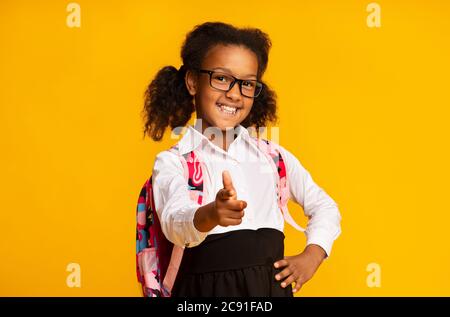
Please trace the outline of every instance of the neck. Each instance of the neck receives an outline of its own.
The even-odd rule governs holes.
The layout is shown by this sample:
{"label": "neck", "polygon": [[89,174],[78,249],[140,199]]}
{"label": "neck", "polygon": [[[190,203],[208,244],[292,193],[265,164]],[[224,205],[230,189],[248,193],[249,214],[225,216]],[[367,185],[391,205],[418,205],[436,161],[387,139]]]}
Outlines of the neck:
{"label": "neck", "polygon": [[235,132],[234,127],[226,128],[226,130],[222,130],[218,128],[210,126],[205,120],[201,120],[201,129],[196,122],[195,128],[200,131],[201,130],[202,134],[206,136],[212,143],[221,148],[225,151],[228,151],[229,146],[234,140],[236,136]]}

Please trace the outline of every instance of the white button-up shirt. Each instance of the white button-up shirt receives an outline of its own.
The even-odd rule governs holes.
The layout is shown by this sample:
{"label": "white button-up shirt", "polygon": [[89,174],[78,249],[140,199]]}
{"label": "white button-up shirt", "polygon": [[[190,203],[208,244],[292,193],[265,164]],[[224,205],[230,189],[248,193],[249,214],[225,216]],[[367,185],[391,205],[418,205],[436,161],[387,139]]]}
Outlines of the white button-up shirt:
{"label": "white button-up shirt", "polygon": [[[155,207],[160,220],[163,233],[173,243],[180,246],[192,247],[201,243],[207,235],[245,229],[273,228],[283,232],[284,219],[277,203],[276,176],[267,158],[255,144],[249,140],[250,136],[246,128],[240,125],[236,128],[237,136],[231,143],[226,151],[212,143],[207,137],[190,125],[178,144],[181,154],[188,153],[194,149],[200,153],[207,171],[203,171],[204,183],[204,194],[202,204],[207,204],[215,200],[217,192],[223,188],[222,172],[228,169],[239,200],[245,200],[247,203],[241,225],[224,227],[219,225],[208,232],[200,232],[194,226],[193,219],[199,204],[191,200],[180,158],[169,150],[160,152],[156,157],[153,170],[153,187]],[[291,199],[302,206],[305,214],[309,219],[305,233],[307,237],[307,244],[318,244],[329,255],[334,241],[341,233],[340,224],[341,217],[336,202],[314,182],[308,171],[304,168],[296,157],[280,145],[280,150],[286,166]]]}

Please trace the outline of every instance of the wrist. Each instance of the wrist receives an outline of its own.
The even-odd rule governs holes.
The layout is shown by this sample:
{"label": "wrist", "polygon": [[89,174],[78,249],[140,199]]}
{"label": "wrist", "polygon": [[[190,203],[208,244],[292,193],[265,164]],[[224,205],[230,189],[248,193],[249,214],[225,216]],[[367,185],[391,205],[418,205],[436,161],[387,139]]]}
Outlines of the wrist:
{"label": "wrist", "polygon": [[198,208],[194,216],[193,222],[196,229],[201,232],[207,232],[214,228],[216,225],[211,217],[212,212],[214,207],[214,202],[209,203],[209,204],[202,206]]}
{"label": "wrist", "polygon": [[310,256],[319,264],[321,264],[324,259],[325,259],[327,255],[324,249],[318,245],[314,244],[311,244],[307,245],[304,251],[304,253],[308,254]]}

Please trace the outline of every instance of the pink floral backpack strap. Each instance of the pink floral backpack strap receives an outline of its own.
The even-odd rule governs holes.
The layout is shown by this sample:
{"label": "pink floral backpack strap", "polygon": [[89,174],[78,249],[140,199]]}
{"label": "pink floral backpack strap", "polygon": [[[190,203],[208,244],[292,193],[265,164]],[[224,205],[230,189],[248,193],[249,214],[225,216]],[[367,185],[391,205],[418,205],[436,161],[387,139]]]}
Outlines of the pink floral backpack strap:
{"label": "pink floral backpack strap", "polygon": [[281,211],[286,222],[293,226],[296,230],[301,231],[305,231],[305,229],[298,225],[292,217],[289,212],[287,205],[290,198],[289,182],[288,178],[286,165],[278,145],[276,143],[260,138],[252,137],[251,139],[258,148],[267,156],[269,163],[277,176],[277,182],[276,186],[277,190],[277,199],[278,205]]}
{"label": "pink floral backpack strap", "polygon": [[191,200],[201,205],[204,203],[204,197],[208,191],[207,191],[209,183],[207,182],[209,178],[204,176],[208,173],[201,155],[198,151],[192,151],[184,154],[180,154],[178,150],[178,146],[177,144],[168,150],[170,151],[178,156],[179,156],[181,163],[183,167],[185,180],[187,182]]}
{"label": "pink floral backpack strap", "polygon": [[[194,151],[181,155],[178,149],[178,145],[176,144],[168,150],[177,155],[180,159],[183,169],[191,200],[201,205],[204,201],[203,197],[204,193],[204,180],[203,173],[205,170],[203,161],[198,153]],[[184,248],[174,245],[171,258],[168,267],[163,283],[164,287],[170,294],[177,275],[184,251]]]}

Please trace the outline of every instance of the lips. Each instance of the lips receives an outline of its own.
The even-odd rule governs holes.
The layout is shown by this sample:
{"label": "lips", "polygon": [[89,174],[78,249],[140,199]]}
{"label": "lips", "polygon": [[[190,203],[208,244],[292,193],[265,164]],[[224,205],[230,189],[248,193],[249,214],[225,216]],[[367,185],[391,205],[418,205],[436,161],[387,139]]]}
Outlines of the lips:
{"label": "lips", "polygon": [[236,115],[236,113],[240,111],[241,107],[240,107],[233,105],[221,103],[216,103],[216,105],[219,109],[219,111],[227,115],[232,116]]}

